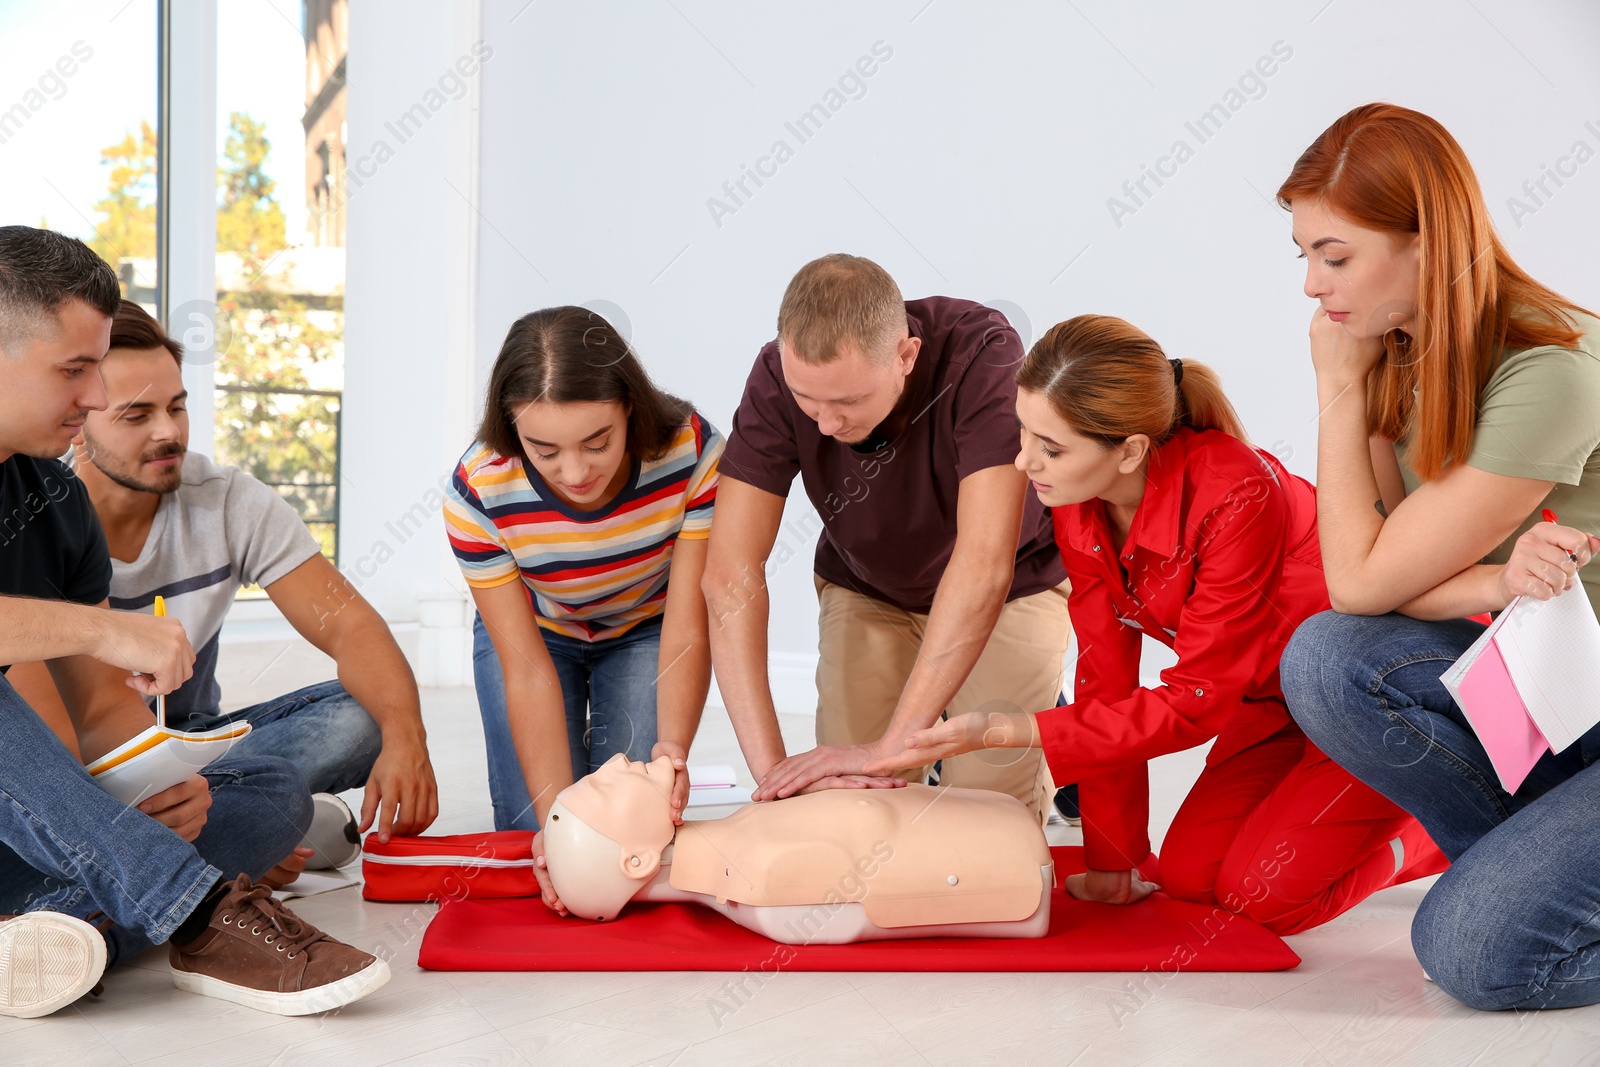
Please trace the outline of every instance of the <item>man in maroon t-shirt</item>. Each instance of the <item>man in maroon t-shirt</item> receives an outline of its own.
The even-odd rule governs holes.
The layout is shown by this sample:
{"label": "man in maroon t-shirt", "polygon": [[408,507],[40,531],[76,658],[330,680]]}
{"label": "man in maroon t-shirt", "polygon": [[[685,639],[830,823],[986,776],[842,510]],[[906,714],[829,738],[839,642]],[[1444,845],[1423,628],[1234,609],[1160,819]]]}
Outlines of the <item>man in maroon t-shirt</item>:
{"label": "man in maroon t-shirt", "polygon": [[[808,264],[792,279],[779,310],[778,339],[764,346],[749,377],[720,466],[721,480],[705,575],[714,669],[761,800],[815,787],[893,784],[859,773],[879,752],[902,751],[906,736],[950,713],[984,708],[1038,710],[1056,704],[1070,629],[1065,579],[1046,512],[1013,464],[1019,448],[1013,375],[1024,354],[1019,337],[999,312],[969,301],[937,297],[905,303],[892,277],[870,260],[836,253]],[[823,524],[813,564],[820,603],[817,749],[786,759],[766,670],[767,595],[763,568],[776,540],[788,491],[797,473]],[[996,749],[944,761],[942,783],[1009,792],[1044,819],[1052,792],[1048,769],[1035,750]],[[926,767],[907,774],[922,781]]]}

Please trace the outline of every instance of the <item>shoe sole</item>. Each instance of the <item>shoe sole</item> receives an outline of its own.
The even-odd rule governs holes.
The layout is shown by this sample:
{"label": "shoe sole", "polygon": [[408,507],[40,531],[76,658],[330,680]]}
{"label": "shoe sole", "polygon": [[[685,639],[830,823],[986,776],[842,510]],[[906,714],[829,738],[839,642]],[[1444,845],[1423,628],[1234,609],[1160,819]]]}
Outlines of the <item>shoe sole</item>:
{"label": "shoe sole", "polygon": [[307,860],[306,870],[337,869],[355,861],[361,854],[361,842],[355,830],[357,823],[349,807],[334,794],[320,793],[313,795],[314,814],[312,824],[301,846],[313,848],[315,854]]}
{"label": "shoe sole", "polygon": [[82,920],[59,912],[39,911],[25,914],[0,923],[0,1016],[35,1018],[48,1015],[81,998],[98,982],[106,967],[107,945],[99,930]]}
{"label": "shoe sole", "polygon": [[390,977],[390,971],[385,961],[377,959],[361,970],[329,984],[297,992],[277,992],[242,986],[203,974],[173,969],[172,976],[177,989],[235,1003],[269,1013],[286,1016],[299,1016],[329,1011],[359,1000],[386,984]]}

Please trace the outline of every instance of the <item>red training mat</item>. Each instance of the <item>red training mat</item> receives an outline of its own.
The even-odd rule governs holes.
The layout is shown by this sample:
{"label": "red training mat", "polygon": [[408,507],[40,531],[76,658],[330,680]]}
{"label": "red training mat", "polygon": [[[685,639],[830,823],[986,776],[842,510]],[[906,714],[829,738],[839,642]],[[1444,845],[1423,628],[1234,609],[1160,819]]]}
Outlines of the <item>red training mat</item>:
{"label": "red training mat", "polygon": [[[736,971],[752,968],[798,971],[1209,971],[1269,971],[1290,969],[1302,962],[1284,941],[1253,921],[1210,906],[1176,901],[1159,892],[1136,906],[1124,907],[1076,901],[1059,890],[1052,897],[1049,933],[1040,939],[909,939],[838,945],[782,945],[749,931],[707,908],[684,904],[629,904],[619,920],[603,923],[558,917],[536,898],[446,900],[424,934],[418,965],[431,970],[584,971]],[[1052,847],[1058,879],[1084,869],[1081,847]]]}

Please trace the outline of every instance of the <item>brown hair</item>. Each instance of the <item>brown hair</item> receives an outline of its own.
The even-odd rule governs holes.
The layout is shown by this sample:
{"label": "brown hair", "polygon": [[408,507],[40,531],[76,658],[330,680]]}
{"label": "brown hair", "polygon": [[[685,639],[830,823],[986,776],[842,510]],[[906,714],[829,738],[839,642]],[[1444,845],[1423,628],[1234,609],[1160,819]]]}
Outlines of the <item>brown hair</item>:
{"label": "brown hair", "polygon": [[1385,353],[1368,381],[1369,430],[1392,440],[1410,437],[1408,462],[1424,481],[1436,477],[1447,464],[1463,462],[1470,451],[1481,393],[1504,350],[1549,345],[1574,347],[1581,335],[1570,313],[1585,311],[1533,279],[1516,265],[1496,236],[1478,181],[1460,146],[1436,119],[1389,103],[1359,106],[1338,119],[1302,153],[1276,195],[1284,208],[1301,199],[1315,200],[1356,225],[1397,234],[1420,235],[1419,295],[1412,337],[1392,331],[1385,336]]}
{"label": "brown hair", "polygon": [[138,304],[128,299],[123,299],[113,318],[108,349],[147,350],[164,347],[182,367],[182,346],[164,331],[160,324]]}
{"label": "brown hair", "polygon": [[1017,387],[1046,397],[1055,411],[1077,432],[1111,448],[1134,434],[1144,434],[1158,447],[1180,427],[1219,430],[1247,442],[1245,431],[1215,372],[1203,363],[1184,360],[1176,367],[1156,341],[1124,320],[1105,315],[1081,315],[1055,325],[1033,346],[1016,374]]}
{"label": "brown hair", "polygon": [[7,358],[20,359],[27,342],[43,331],[53,331],[58,324],[60,309],[70,299],[80,299],[105,316],[113,315],[121,296],[120,284],[113,269],[81,241],[50,230],[18,225],[0,226],[0,348]]}
{"label": "brown hair", "polygon": [[809,364],[829,363],[838,357],[844,344],[856,343],[870,359],[881,360],[883,345],[896,339],[907,324],[903,296],[891,276],[872,260],[836,252],[808,262],[791,280],[782,298],[777,323],[779,340],[794,354]]}
{"label": "brown hair", "polygon": [[557,404],[618,401],[628,409],[627,451],[643,460],[657,459],[668,450],[678,430],[694,412],[692,404],[655,387],[634,352],[607,320],[585,307],[563,306],[535,311],[517,320],[510,328],[492,370],[478,438],[499,454],[528,459],[514,424],[517,409],[528,403],[545,401]]}

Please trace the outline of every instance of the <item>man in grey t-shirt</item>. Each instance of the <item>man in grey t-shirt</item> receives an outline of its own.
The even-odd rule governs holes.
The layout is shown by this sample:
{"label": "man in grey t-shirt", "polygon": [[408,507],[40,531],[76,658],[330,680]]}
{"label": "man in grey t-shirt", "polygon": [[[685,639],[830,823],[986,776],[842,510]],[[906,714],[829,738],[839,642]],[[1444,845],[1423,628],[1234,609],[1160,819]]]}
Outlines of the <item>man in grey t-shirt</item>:
{"label": "man in grey t-shirt", "polygon": [[[194,654],[180,621],[108,609],[112,567],[100,522],[83,484],[58,460],[91,413],[105,410],[108,396],[100,372],[121,294],[115,273],[81,241],[31,226],[0,226],[0,676],[13,664],[48,665],[45,687],[64,696],[63,744],[4,677],[0,677],[0,964],[0,1016],[33,1020],[65,1007],[95,987],[106,968],[164,943],[177,987],[285,1016],[329,1011],[371,993],[390,978],[384,961],[334,940],[257,889],[253,880],[292,850],[313,819],[304,777],[283,758],[228,752],[185,780],[128,805],[92,781],[82,765],[133,743],[155,724],[143,698],[172,692],[191,676]],[[16,1061],[18,1049],[7,1025],[4,1060]]]}
{"label": "man in grey t-shirt", "polygon": [[[276,491],[237,468],[217,466],[201,454],[187,452],[188,426],[179,347],[140,306],[125,299],[113,322],[108,355],[101,368],[110,404],[89,417],[77,442],[77,469],[105,530],[112,560],[111,608],[148,612],[160,594],[170,615],[181,621],[197,654],[193,676],[165,699],[167,719],[176,728],[193,732],[247,719],[255,728],[234,751],[286,758],[301,770],[313,793],[335,793],[366,785],[359,831],[376,823],[379,833],[419,834],[437,815],[436,781],[428,757],[416,683],[384,620],[325,558],[296,512]],[[337,662],[338,678],[226,715],[215,675],[220,630],[238,588],[259,584],[302,636]],[[27,669],[12,675],[19,692],[48,717],[38,681]],[[281,878],[299,867],[292,857]]]}

